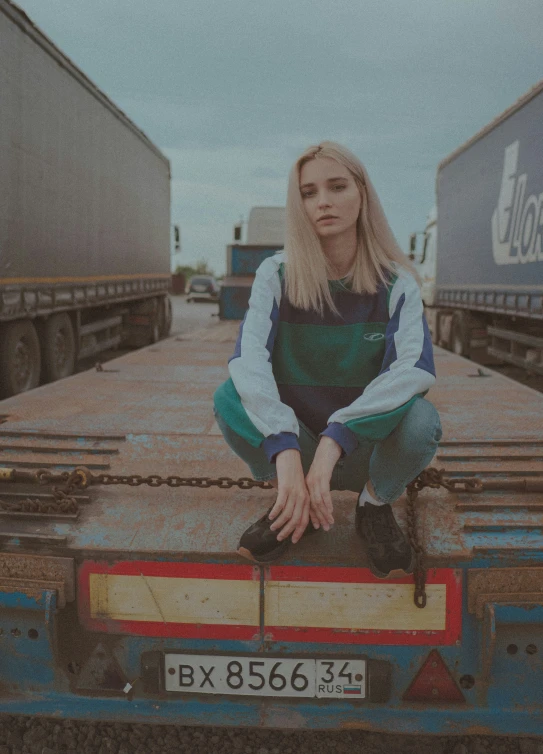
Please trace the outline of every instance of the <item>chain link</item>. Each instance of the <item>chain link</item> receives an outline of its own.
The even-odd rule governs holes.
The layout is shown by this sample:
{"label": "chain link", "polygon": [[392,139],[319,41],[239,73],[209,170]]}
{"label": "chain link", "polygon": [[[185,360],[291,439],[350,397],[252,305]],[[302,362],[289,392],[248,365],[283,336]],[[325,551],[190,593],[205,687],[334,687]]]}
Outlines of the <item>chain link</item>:
{"label": "chain link", "polygon": [[417,522],[416,500],[419,492],[426,487],[435,488],[443,487],[451,492],[462,491],[476,493],[483,492],[484,486],[479,478],[466,478],[448,479],[444,477],[445,469],[438,469],[430,467],[421,472],[406,488],[407,496],[407,525],[409,541],[415,555],[415,564],[413,573],[415,582],[414,603],[419,608],[425,608],[427,601],[427,597],[425,588],[426,582],[426,573],[425,552],[419,537]]}
{"label": "chain link", "polygon": [[274,488],[269,482],[259,481],[246,477],[235,480],[228,477],[220,477],[216,479],[205,477],[191,477],[169,476],[165,478],[155,475],[144,477],[137,475],[128,476],[107,474],[100,474],[92,477],[92,485],[120,485],[139,486],[145,484],[152,487],[168,486],[172,488],[187,487],[208,489],[215,486],[221,489],[229,489],[236,486],[242,489],[249,489],[253,488],[270,489]]}
{"label": "chain link", "polygon": [[[35,473],[35,479],[41,484],[61,483],[64,487],[54,486],[51,491],[56,500],[44,502],[29,499],[18,503],[0,503],[2,510],[47,513],[77,513],[78,508],[77,501],[73,496],[74,490],[100,485],[125,485],[135,487],[146,485],[156,488],[166,485],[171,488],[187,487],[206,489],[214,487],[225,490],[237,487],[247,490],[252,488],[269,489],[274,487],[268,482],[255,480],[246,476],[235,480],[229,477],[220,477],[216,479],[205,477],[184,477],[172,475],[165,478],[155,474],[147,476],[135,475],[93,474],[85,467],[79,467],[72,471],[54,474],[42,468]],[[413,574],[415,583],[414,602],[417,607],[424,608],[427,602],[425,552],[419,537],[416,506],[418,494],[423,488],[444,488],[451,492],[462,492],[481,493],[485,487],[479,478],[460,478],[452,479],[444,477],[445,469],[430,467],[420,473],[407,487],[407,527],[409,541],[414,553],[415,561]]]}
{"label": "chain link", "polygon": [[272,485],[267,482],[257,481],[246,476],[235,480],[228,477],[220,477],[216,479],[205,477],[183,477],[174,475],[163,478],[159,475],[150,475],[146,477],[139,475],[124,475],[102,474],[94,475],[84,467],[79,467],[70,472],[53,473],[45,469],[40,469],[32,475],[25,474],[25,482],[34,481],[41,485],[54,484],[51,491],[54,499],[45,501],[29,498],[15,502],[0,501],[0,510],[10,513],[18,512],[48,514],[77,514],[79,509],[77,501],[73,494],[76,490],[99,485],[126,485],[134,487],[145,485],[156,488],[165,485],[171,488],[187,487],[208,489],[214,487],[225,490],[236,486],[246,490],[253,488],[272,489]]}
{"label": "chain link", "polygon": [[53,474],[43,468],[34,473],[34,479],[41,485],[49,484],[54,482],[63,484],[63,487],[53,486],[51,492],[54,500],[41,500],[29,498],[15,502],[0,501],[0,510],[9,513],[21,512],[26,513],[76,515],[79,509],[77,500],[73,495],[76,489],[88,486],[89,481],[92,476],[88,470],[81,467],[70,472],[66,471],[59,474]]}

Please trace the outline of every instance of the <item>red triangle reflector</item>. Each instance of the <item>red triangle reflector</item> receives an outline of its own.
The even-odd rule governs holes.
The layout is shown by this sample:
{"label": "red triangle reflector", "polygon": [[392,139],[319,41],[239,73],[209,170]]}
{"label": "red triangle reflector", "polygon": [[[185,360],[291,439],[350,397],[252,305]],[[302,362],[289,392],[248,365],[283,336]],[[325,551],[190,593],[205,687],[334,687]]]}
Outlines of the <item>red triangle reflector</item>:
{"label": "red triangle reflector", "polygon": [[465,699],[438,651],[434,649],[430,653],[403,697],[403,701],[433,703],[465,703]]}

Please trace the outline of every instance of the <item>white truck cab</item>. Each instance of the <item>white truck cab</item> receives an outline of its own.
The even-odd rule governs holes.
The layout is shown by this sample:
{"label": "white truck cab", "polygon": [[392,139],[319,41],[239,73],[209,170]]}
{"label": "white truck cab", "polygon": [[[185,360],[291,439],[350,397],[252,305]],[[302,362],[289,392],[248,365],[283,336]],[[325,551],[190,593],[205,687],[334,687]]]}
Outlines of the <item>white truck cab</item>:
{"label": "white truck cab", "polygon": [[429,212],[425,229],[423,235],[423,240],[421,252],[417,254],[417,233],[412,233],[410,241],[410,259],[414,262],[418,272],[422,280],[421,292],[423,300],[426,306],[433,306],[435,302],[436,286],[436,266],[437,260],[436,256],[437,244],[437,208],[435,205]]}

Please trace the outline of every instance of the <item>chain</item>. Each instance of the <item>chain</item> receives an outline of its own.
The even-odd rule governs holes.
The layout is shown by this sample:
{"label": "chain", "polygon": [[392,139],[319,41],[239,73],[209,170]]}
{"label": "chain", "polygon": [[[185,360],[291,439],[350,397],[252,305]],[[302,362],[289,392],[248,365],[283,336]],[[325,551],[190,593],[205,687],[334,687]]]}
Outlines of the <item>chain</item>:
{"label": "chain", "polygon": [[451,492],[456,491],[462,491],[478,493],[483,491],[483,483],[478,478],[448,479],[444,478],[445,469],[439,470],[433,467],[429,467],[421,472],[406,488],[407,496],[407,525],[409,541],[415,555],[415,564],[413,573],[415,582],[414,603],[419,608],[425,608],[427,601],[427,597],[425,588],[426,582],[426,569],[424,549],[420,541],[417,523],[416,501],[420,490],[426,487],[437,488],[442,487]]}
{"label": "chain", "polygon": [[24,500],[13,502],[0,501],[0,510],[4,512],[11,513],[21,512],[26,513],[32,513],[47,514],[51,515],[60,513],[64,515],[77,513],[78,509],[77,501],[73,498],[66,496],[61,497],[51,500],[43,500],[28,498]]}
{"label": "chain", "polygon": [[220,477],[216,479],[205,477],[192,477],[170,476],[163,478],[158,475],[150,475],[146,477],[139,475],[122,475],[104,474],[94,475],[84,467],[79,467],[72,471],[55,474],[44,469],[31,473],[17,471],[12,481],[35,482],[41,485],[54,484],[52,491],[53,500],[41,500],[29,498],[15,502],[0,501],[0,510],[9,513],[17,512],[47,514],[77,514],[79,509],[77,501],[73,494],[76,490],[98,485],[126,485],[136,487],[144,484],[153,487],[168,486],[172,488],[187,487],[208,489],[215,486],[221,489],[229,489],[235,486],[246,490],[251,488],[272,489],[271,484],[246,477],[235,480],[228,477]]}
{"label": "chain", "polygon": [[[77,502],[73,495],[74,490],[100,485],[126,485],[134,487],[145,485],[157,488],[164,485],[173,488],[186,487],[207,489],[214,487],[225,490],[237,487],[245,490],[254,488],[267,489],[273,488],[269,482],[255,480],[246,476],[235,480],[228,477],[211,478],[207,477],[191,477],[150,475],[146,477],[139,475],[92,474],[89,470],[83,467],[79,467],[72,471],[55,474],[43,469],[31,475],[25,474],[25,481],[35,480],[40,484],[61,483],[64,487],[54,486],[52,492],[55,500],[44,502],[29,499],[18,503],[0,503],[1,510],[49,513],[76,513],[78,509]],[[484,486],[479,478],[460,478],[452,479],[444,477],[445,470],[429,467],[421,472],[407,487],[407,525],[409,541],[415,555],[414,577],[415,585],[414,602],[417,607],[424,608],[427,602],[426,586],[426,568],[424,548],[420,542],[417,521],[416,503],[419,492],[426,487],[435,488],[442,487],[452,492],[460,491],[478,493],[483,491]]]}
{"label": "chain", "polygon": [[55,475],[45,470],[38,470],[32,477],[41,485],[48,484],[52,482],[62,482],[64,487],[53,486],[51,491],[54,500],[41,500],[29,498],[15,502],[0,501],[0,510],[9,513],[21,512],[25,513],[54,514],[72,515],[78,513],[78,503],[73,493],[76,489],[87,486],[87,477],[85,473],[90,474],[86,469],[78,468],[71,472],[65,472]]}
{"label": "chain", "polygon": [[169,476],[165,478],[155,475],[144,477],[137,475],[124,476],[122,475],[100,474],[92,477],[92,484],[109,485],[127,485],[136,487],[145,484],[152,487],[158,487],[165,485],[172,488],[187,487],[207,489],[213,487],[226,490],[236,486],[242,489],[260,488],[265,489],[272,489],[272,485],[268,482],[255,480],[247,477],[243,477],[236,480],[226,477],[220,477],[216,479],[205,477],[191,477]]}

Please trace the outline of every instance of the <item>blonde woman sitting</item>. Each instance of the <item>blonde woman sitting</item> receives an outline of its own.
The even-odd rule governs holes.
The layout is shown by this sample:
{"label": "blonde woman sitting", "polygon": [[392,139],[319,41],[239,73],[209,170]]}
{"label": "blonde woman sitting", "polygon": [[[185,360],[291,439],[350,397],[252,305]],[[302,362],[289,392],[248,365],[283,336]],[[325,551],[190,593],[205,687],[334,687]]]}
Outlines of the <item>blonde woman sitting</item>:
{"label": "blonde woman sitting", "polygon": [[355,523],[374,575],[384,578],[397,571],[412,572],[414,555],[393,514],[391,506],[434,455],[441,435],[440,419],[434,406],[423,397],[436,380],[432,348],[414,267],[398,246],[364,166],[349,150],[330,141],[308,148],[295,163],[290,174],[286,207],[287,223],[285,250],[262,262],[254,280],[248,309],[229,365],[230,379],[218,388],[214,396],[215,414],[227,444],[248,464],[255,480],[269,480],[278,490],[275,505],[241,535],[238,553],[258,563],[272,563],[305,534],[321,528],[328,532],[334,522],[331,489],[349,489],[358,493]]}

